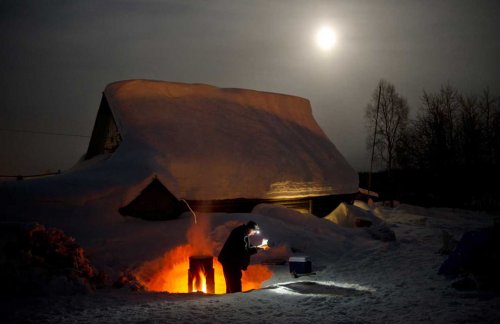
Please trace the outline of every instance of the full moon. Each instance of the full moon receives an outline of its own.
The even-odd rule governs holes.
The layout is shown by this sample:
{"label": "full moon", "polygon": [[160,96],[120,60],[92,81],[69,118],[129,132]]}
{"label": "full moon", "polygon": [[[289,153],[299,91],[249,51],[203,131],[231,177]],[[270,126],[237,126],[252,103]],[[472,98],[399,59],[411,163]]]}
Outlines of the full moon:
{"label": "full moon", "polygon": [[316,33],[315,39],[317,46],[321,49],[325,51],[327,51],[331,50],[334,46],[336,42],[336,37],[335,33],[332,28],[326,26],[321,27]]}

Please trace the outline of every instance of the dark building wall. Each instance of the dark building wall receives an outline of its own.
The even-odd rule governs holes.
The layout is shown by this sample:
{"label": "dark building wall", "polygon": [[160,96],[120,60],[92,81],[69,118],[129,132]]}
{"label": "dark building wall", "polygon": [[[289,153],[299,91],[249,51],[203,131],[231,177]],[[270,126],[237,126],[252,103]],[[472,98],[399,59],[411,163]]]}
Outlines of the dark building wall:
{"label": "dark building wall", "polygon": [[96,120],[87,152],[84,159],[89,159],[100,154],[109,153],[114,152],[121,142],[122,139],[105,96],[103,94],[97,115]]}

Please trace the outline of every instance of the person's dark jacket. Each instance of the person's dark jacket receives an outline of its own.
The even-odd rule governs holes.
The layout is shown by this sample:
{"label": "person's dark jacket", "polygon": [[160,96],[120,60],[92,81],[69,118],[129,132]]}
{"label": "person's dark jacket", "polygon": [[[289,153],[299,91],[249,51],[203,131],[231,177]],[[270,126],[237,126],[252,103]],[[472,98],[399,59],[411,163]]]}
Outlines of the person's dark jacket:
{"label": "person's dark jacket", "polygon": [[238,267],[243,270],[246,270],[250,262],[250,256],[258,252],[258,248],[249,244],[249,239],[247,233],[247,225],[241,225],[232,230],[224,245],[219,254],[218,259],[221,264],[230,264]]}

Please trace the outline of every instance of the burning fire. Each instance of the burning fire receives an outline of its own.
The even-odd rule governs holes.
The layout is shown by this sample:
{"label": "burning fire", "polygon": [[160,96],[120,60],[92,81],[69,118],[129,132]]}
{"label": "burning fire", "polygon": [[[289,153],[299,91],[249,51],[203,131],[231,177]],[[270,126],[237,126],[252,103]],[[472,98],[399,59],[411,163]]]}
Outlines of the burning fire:
{"label": "burning fire", "polygon": [[194,280],[192,284],[191,291],[196,292],[200,292],[207,293],[207,286],[206,273],[201,270],[199,270],[197,274],[195,276]]}
{"label": "burning fire", "polygon": [[[165,253],[162,257],[144,264],[136,271],[135,275],[139,281],[143,284],[146,289],[152,291],[176,293],[187,293],[190,291],[207,292],[207,282],[206,275],[202,269],[195,274],[193,280],[193,287],[188,287],[188,269],[190,268],[189,257],[195,255],[213,255],[213,243],[208,238],[208,223],[200,223],[193,225],[189,230],[187,234],[190,244],[179,246]],[[263,265],[250,265],[246,271],[243,271],[242,282],[242,291],[260,288],[263,282],[271,277],[272,273],[269,268]],[[225,280],[222,266],[218,261],[216,257],[213,257],[214,280],[215,284],[214,288],[215,294],[224,294],[226,290]]]}
{"label": "burning fire", "polygon": [[[188,244],[173,248],[175,249],[169,251],[162,257],[158,260],[151,261],[143,265],[136,274],[137,277],[146,288],[148,290],[161,292],[166,291],[172,293],[189,293],[188,280],[189,256],[195,254],[194,249]],[[263,265],[250,265],[247,270],[243,272],[242,281],[242,287],[243,291],[260,288],[263,282],[271,277],[272,273],[269,268]],[[227,291],[222,266],[214,256],[213,261],[215,285],[215,294],[223,294]],[[207,289],[206,284],[206,277],[204,272],[200,270],[198,274],[197,279],[193,281],[192,291],[201,291],[206,293]]]}

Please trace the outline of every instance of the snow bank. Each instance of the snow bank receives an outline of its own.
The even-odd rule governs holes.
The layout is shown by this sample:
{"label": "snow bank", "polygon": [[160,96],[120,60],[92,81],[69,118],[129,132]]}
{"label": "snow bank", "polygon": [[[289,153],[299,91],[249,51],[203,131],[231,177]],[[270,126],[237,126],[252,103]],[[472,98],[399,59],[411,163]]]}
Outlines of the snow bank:
{"label": "snow bank", "polygon": [[396,240],[395,234],[383,220],[376,216],[370,207],[366,204],[357,200],[353,206],[342,202],[337,208],[324,218],[340,226],[350,228],[356,228],[363,227],[373,238],[384,241],[392,241]]}
{"label": "snow bank", "polygon": [[329,220],[340,226],[345,227],[367,227],[371,225],[377,225],[383,221],[377,217],[368,209],[359,208],[355,205],[350,205],[345,203],[341,203],[337,208],[325,217],[325,219]]}
{"label": "snow bank", "polygon": [[[256,263],[285,258],[291,255],[310,255],[316,275],[295,279],[290,276],[288,265],[269,265],[274,274],[265,284],[265,288],[247,293],[211,296],[196,294],[177,294],[134,292],[124,289],[109,289],[88,294],[59,298],[52,296],[33,301],[28,299],[3,301],[0,314],[6,322],[83,322],[106,323],[169,322],[204,322],[219,323],[242,322],[256,323],[273,322],[299,323],[312,322],[414,323],[419,322],[496,322],[500,319],[497,296],[458,292],[450,287],[451,282],[436,274],[445,257],[438,253],[442,243],[441,230],[446,229],[459,235],[467,230],[492,224],[491,215],[477,212],[441,209],[429,209],[403,205],[396,208],[376,207],[377,213],[397,234],[398,242],[375,241],[364,228],[342,227],[328,220],[289,210],[279,205],[258,205],[250,214],[198,214],[199,219],[208,219],[207,235],[214,243],[213,250],[216,254],[232,228],[249,220],[257,221],[262,230],[262,237],[252,237],[258,241],[264,236],[275,243],[272,249],[251,258]],[[44,205],[52,211],[51,221],[71,230],[77,240],[89,253],[91,260],[100,260],[95,265],[118,269],[156,258],[173,246],[188,242],[186,231],[194,222],[193,216],[187,213],[177,221],[149,222],[116,215],[109,209],[108,199],[80,207],[76,212],[72,206]],[[418,217],[426,221],[408,221]],[[101,216],[111,212],[107,218]]]}

